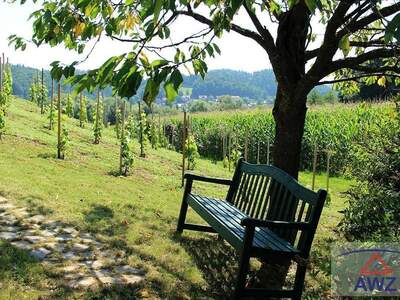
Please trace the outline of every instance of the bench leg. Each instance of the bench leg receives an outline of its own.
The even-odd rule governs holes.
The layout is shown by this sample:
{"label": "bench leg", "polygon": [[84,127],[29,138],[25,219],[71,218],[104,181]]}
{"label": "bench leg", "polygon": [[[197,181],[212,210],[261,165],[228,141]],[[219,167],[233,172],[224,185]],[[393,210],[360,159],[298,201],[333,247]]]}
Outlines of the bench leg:
{"label": "bench leg", "polygon": [[240,261],[237,281],[236,283],[235,290],[233,298],[235,300],[239,300],[243,294],[244,289],[245,289],[247,274],[249,270],[250,256],[249,254],[243,253],[241,258]]}
{"label": "bench leg", "polygon": [[250,257],[250,252],[252,245],[254,236],[255,228],[248,225],[245,230],[245,235],[243,243],[243,249],[241,255],[240,261],[237,281],[234,294],[233,299],[236,300],[240,299],[245,289],[246,284],[246,280],[249,269]]}
{"label": "bench leg", "polygon": [[187,200],[186,200],[192,189],[192,187],[193,181],[189,179],[186,182],[185,188],[182,201],[179,217],[178,221],[177,230],[178,233],[182,233],[183,231],[183,225],[184,227],[187,212],[188,206]]}
{"label": "bench leg", "polygon": [[294,295],[293,300],[301,300],[301,295],[302,295],[305,277],[306,271],[306,266],[304,266],[298,265],[297,267],[295,280],[294,285]]}
{"label": "bench leg", "polygon": [[188,205],[185,198],[182,201],[179,217],[177,227],[177,231],[178,233],[182,233],[183,231],[183,227],[185,223],[188,207]]}

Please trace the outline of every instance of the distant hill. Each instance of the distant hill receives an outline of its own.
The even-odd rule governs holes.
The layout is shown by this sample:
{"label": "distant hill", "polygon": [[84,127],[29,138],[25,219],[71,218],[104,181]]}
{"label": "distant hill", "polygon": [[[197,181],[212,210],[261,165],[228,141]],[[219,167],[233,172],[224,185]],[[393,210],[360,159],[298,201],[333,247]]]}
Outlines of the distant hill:
{"label": "distant hill", "polygon": [[225,95],[230,95],[244,97],[257,100],[263,100],[274,97],[277,85],[272,70],[265,70],[253,73],[225,69],[209,71],[204,81],[199,76],[186,76],[184,79],[184,86],[192,89],[192,98],[197,98],[202,95],[215,97]]}
{"label": "distant hill", "polygon": [[[29,90],[31,85],[34,80],[41,80],[41,70],[21,65],[11,65],[11,68],[13,76],[13,91],[14,95],[27,99],[29,99]],[[44,70],[43,74],[44,82],[48,90],[50,96],[51,90],[51,76],[50,71]],[[61,93],[71,93],[71,86],[67,85],[61,85]],[[107,89],[103,92],[106,97],[111,96],[111,89]],[[57,91],[56,83],[55,84],[55,95]],[[94,97],[93,95],[87,95],[89,96]]]}
{"label": "distant hill", "polygon": [[[184,87],[191,90],[193,100],[201,96],[216,97],[226,95],[238,96],[259,101],[264,100],[268,100],[272,101],[274,99],[277,86],[276,80],[272,70],[265,70],[252,73],[225,69],[213,70],[209,71],[205,79],[194,75],[184,76]],[[41,76],[41,72],[39,70],[21,65],[12,65],[13,81],[14,94],[28,100],[29,96],[29,89],[32,81]],[[50,93],[51,87],[51,77],[49,71],[44,71],[44,81]],[[326,86],[318,87],[318,91],[323,94],[331,89]],[[62,85],[62,93],[69,93],[71,90],[71,86]],[[106,97],[112,96],[112,92],[110,88],[103,92]],[[144,85],[142,84],[137,96],[143,93]],[[163,90],[161,89],[161,97],[163,97]],[[138,96],[133,99],[137,100]]]}

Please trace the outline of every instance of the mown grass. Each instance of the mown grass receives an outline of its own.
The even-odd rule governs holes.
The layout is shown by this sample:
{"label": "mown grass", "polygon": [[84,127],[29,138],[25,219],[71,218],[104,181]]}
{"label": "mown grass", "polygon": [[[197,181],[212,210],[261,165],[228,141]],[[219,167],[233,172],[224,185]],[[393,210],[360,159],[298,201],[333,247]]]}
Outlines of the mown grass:
{"label": "mown grass", "polygon": [[[72,291],[62,286],[62,280],[45,268],[19,251],[10,251],[10,245],[0,243],[0,251],[8,262],[0,265],[0,299],[92,299],[120,299],[149,298],[176,299],[223,299],[233,286],[233,274],[236,263],[234,253],[230,247],[210,235],[198,233],[185,233],[182,238],[175,235],[175,228],[182,195],[181,182],[181,157],[178,153],[164,149],[150,150],[147,159],[142,159],[135,155],[133,174],[126,178],[112,175],[117,171],[119,150],[114,132],[111,128],[106,128],[100,145],[92,145],[92,130],[89,124],[86,129],[79,128],[76,120],[65,120],[71,139],[70,149],[64,161],[56,160],[56,132],[47,131],[47,116],[41,116],[36,106],[31,103],[14,99],[7,121],[7,132],[0,144],[0,193],[19,205],[25,206],[56,219],[69,223],[79,229],[93,232],[112,249],[127,251],[131,265],[146,270],[146,283],[138,288],[106,289],[99,291]],[[305,297],[311,299],[322,298],[329,288],[329,243],[336,238],[335,228],[340,219],[340,211],[346,205],[342,196],[352,182],[342,178],[331,178],[331,203],[324,211],[313,252],[312,269],[307,278],[307,291]],[[196,172],[212,176],[231,177],[232,172],[207,160],[198,160]],[[223,197],[227,190],[211,185],[196,185],[195,190],[214,196]],[[311,173],[302,173],[299,180],[306,185],[311,185]],[[317,177],[317,187],[324,187],[326,177],[322,174]],[[195,222],[201,220],[191,212],[188,219]],[[21,270],[28,268],[29,272],[20,271],[14,272],[14,268]],[[135,143],[135,152],[140,150]]]}

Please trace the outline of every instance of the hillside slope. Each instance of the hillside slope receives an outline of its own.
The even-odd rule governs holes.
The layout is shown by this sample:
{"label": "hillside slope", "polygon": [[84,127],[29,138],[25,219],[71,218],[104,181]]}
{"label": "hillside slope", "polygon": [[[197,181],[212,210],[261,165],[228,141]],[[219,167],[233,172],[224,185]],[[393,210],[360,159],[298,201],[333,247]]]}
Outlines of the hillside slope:
{"label": "hillside slope", "polygon": [[[129,299],[133,294],[144,297],[170,299],[199,299],[207,296],[216,299],[223,299],[234,283],[232,277],[236,262],[231,248],[206,234],[188,233],[179,239],[174,233],[182,195],[180,185],[180,154],[165,149],[151,150],[147,159],[135,158],[133,174],[127,178],[113,176],[118,166],[119,147],[112,128],[106,129],[101,145],[92,145],[91,125],[84,129],[78,128],[76,120],[65,120],[71,137],[70,149],[65,161],[56,160],[56,132],[46,130],[47,118],[39,114],[37,107],[26,101],[14,99],[8,119],[6,136],[0,143],[0,194],[16,203],[70,224],[79,229],[91,232],[115,250],[122,250],[128,253],[131,265],[146,271],[146,283],[140,290],[130,289],[115,290],[105,289],[97,292],[83,291],[70,291],[50,276],[46,268],[35,266],[35,272],[9,272],[13,265],[21,261],[8,246],[0,242],[0,251],[6,257],[7,263],[0,267],[1,292],[0,299],[70,299]],[[328,256],[326,239],[330,238],[339,216],[338,210],[343,207],[343,200],[338,196],[348,188],[349,182],[339,178],[333,178],[331,182],[332,205],[324,211],[323,224],[319,231],[320,238],[314,255]],[[206,160],[199,160],[195,171],[211,176],[230,177],[232,172]],[[325,272],[321,272],[308,279],[308,294],[320,296],[330,282]],[[225,191],[213,186],[197,185],[195,191],[223,198]],[[308,185],[311,181],[310,174],[302,174],[301,180]],[[325,178],[319,175],[316,183],[323,187]],[[200,221],[195,215],[190,214],[189,220]],[[321,258],[313,267],[319,269],[322,262]],[[140,148],[134,143],[136,154]]]}

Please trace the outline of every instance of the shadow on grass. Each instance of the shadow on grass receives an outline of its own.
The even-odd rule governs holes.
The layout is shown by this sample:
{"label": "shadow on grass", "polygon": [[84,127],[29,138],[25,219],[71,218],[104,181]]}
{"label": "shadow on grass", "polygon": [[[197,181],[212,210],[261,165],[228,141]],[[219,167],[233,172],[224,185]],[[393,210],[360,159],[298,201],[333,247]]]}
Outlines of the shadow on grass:
{"label": "shadow on grass", "polygon": [[38,158],[47,159],[56,159],[57,157],[58,156],[54,153],[40,153],[39,155],[38,153]]}
{"label": "shadow on grass", "polygon": [[114,211],[110,208],[104,205],[93,205],[91,209],[85,213],[85,222],[87,226],[87,230],[94,233],[98,233],[103,234],[109,236],[113,236],[123,234],[126,232],[127,228],[126,224],[120,222],[114,218]]}
{"label": "shadow on grass", "polygon": [[107,219],[111,219],[115,216],[113,210],[103,205],[95,205],[90,211],[85,214],[85,218],[86,222],[91,223],[96,223],[103,220]]}
{"label": "shadow on grass", "polygon": [[33,195],[29,195],[21,198],[20,199],[27,203],[28,210],[33,214],[50,215],[54,213],[54,211],[40,204],[44,202],[44,199],[41,197]]}
{"label": "shadow on grass", "polygon": [[124,177],[119,170],[114,170],[107,172],[107,175],[115,177]]}
{"label": "shadow on grass", "polygon": [[178,241],[186,251],[192,258],[199,270],[201,270],[205,280],[209,285],[208,293],[212,295],[214,299],[229,299],[229,298],[233,291],[236,277],[239,259],[234,249],[226,244],[223,240],[219,240],[216,235],[208,237],[197,239],[176,235],[174,238]]}

